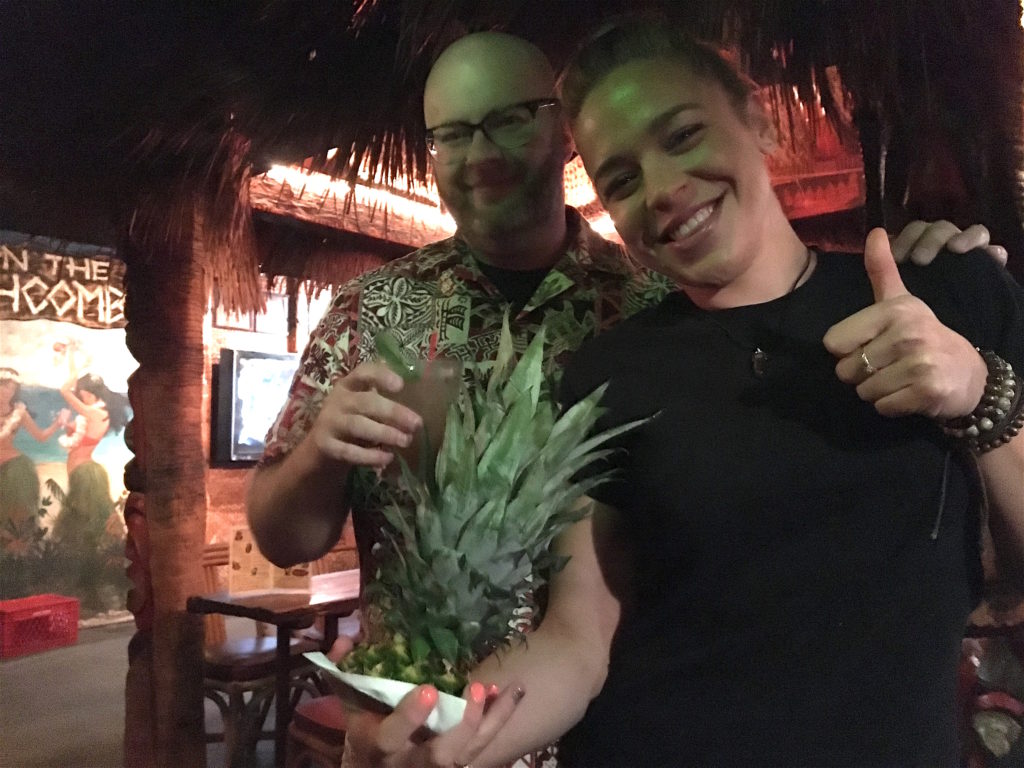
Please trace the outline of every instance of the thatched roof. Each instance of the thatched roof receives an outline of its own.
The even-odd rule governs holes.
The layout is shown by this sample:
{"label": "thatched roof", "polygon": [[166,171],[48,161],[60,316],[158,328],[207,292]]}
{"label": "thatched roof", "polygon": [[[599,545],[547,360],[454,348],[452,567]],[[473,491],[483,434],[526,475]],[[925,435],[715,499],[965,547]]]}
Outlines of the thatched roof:
{"label": "thatched roof", "polygon": [[[209,201],[208,219],[230,239],[248,224],[237,208],[251,172],[313,156],[316,167],[351,178],[362,163],[381,168],[386,180],[402,174],[422,179],[426,168],[420,105],[421,83],[435,53],[465,30],[500,27],[532,39],[560,65],[589,28],[612,14],[654,7],[703,36],[737,47],[756,78],[787,83],[808,101],[830,65],[838,66],[855,112],[870,127],[875,117],[882,136],[898,137],[905,152],[890,166],[920,166],[945,143],[958,161],[974,204],[965,214],[986,223],[1012,248],[1022,244],[1017,183],[1021,124],[1022,43],[1018,0],[704,0],[685,3],[628,0],[254,0],[247,2],[101,0],[5,0],[0,37],[0,226],[107,244],[145,193],[201,189]],[[838,113],[832,89],[820,88],[822,103],[829,116]]]}

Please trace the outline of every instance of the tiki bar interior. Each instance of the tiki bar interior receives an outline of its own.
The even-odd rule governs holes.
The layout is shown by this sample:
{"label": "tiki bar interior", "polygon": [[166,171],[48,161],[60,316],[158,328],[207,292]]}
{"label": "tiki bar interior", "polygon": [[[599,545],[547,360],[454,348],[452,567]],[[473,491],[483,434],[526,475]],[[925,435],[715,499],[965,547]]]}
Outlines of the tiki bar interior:
{"label": "tiki bar interior", "polygon": [[[4,0],[0,9],[0,457],[33,465],[38,488],[25,503],[5,473],[0,539],[0,764],[12,766],[339,766],[344,726],[331,721],[329,689],[301,657],[357,625],[359,553],[351,525],[324,558],[288,572],[262,561],[246,526],[245,491],[268,428],[281,406],[307,339],[339,286],[456,230],[431,176],[423,116],[423,83],[436,54],[465,32],[499,28],[534,42],[559,69],[589,30],[625,12],[654,10],[723,49],[764,87],[780,142],[769,162],[775,191],[801,239],[824,248],[861,250],[867,229],[883,225],[892,233],[915,218],[984,225],[1009,254],[1006,269],[1023,282],[1024,38],[1020,0],[693,0],[510,0],[468,3],[451,0],[258,0],[236,3]],[[995,592],[972,617],[961,660],[965,766],[1024,766],[1024,611],[1014,595]],[[565,167],[565,197],[603,237],[618,238],[577,156]],[[258,589],[306,595],[298,604],[232,601],[232,593]],[[78,405],[104,400],[109,417],[98,429]],[[93,707],[82,692],[102,683],[104,703]],[[62,731],[80,743],[59,744]]]}

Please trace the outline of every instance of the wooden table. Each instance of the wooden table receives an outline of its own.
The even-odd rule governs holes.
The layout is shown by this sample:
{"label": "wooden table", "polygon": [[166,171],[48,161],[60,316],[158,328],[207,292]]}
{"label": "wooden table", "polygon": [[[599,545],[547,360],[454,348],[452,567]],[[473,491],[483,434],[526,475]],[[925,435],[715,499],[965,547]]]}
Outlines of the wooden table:
{"label": "wooden table", "polygon": [[359,607],[360,570],[351,569],[311,577],[311,592],[277,591],[254,593],[231,594],[224,592],[188,597],[187,611],[199,614],[214,613],[248,618],[277,626],[275,689],[276,704],[275,715],[275,767],[284,768],[287,730],[291,718],[290,695],[290,641],[292,630],[310,627],[319,614],[325,617],[324,648],[329,648],[337,636],[337,618],[347,615]]}

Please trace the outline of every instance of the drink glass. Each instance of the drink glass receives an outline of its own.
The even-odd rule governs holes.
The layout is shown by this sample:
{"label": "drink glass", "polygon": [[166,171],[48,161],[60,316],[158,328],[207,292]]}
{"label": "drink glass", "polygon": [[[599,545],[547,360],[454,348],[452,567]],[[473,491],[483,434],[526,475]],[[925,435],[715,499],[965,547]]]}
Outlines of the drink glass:
{"label": "drink glass", "polygon": [[[395,449],[395,458],[385,470],[385,476],[396,477],[401,475],[399,457],[403,457],[413,473],[427,476],[433,472],[437,454],[444,436],[446,418],[449,407],[457,398],[462,377],[463,365],[461,360],[442,358],[421,361],[419,368],[421,372],[420,377],[406,380],[401,391],[392,395],[391,399],[418,413],[423,421],[423,426],[415,433],[409,447]],[[425,457],[428,463],[421,471],[421,456]]]}

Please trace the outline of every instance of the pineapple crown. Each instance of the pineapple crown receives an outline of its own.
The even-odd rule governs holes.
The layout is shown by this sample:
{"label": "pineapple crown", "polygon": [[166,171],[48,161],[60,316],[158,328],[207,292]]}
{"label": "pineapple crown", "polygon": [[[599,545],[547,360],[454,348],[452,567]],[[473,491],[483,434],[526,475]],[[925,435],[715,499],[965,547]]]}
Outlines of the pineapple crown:
{"label": "pineapple crown", "polygon": [[598,404],[607,385],[603,385],[560,415],[554,396],[554,381],[543,370],[544,331],[542,327],[517,361],[506,316],[496,359],[488,377],[478,373],[475,387],[465,386],[448,413],[443,440],[433,472],[413,473],[403,461],[398,483],[387,485],[385,515],[388,525],[377,579],[367,587],[367,596],[382,612],[387,628],[408,643],[413,663],[440,662],[445,671],[466,672],[484,654],[520,635],[515,618],[532,609],[533,592],[566,561],[551,552],[552,538],[588,513],[577,501],[609,476],[608,470],[580,478],[582,471],[611,452],[601,445],[641,423],[635,422],[592,435],[603,409]]}

